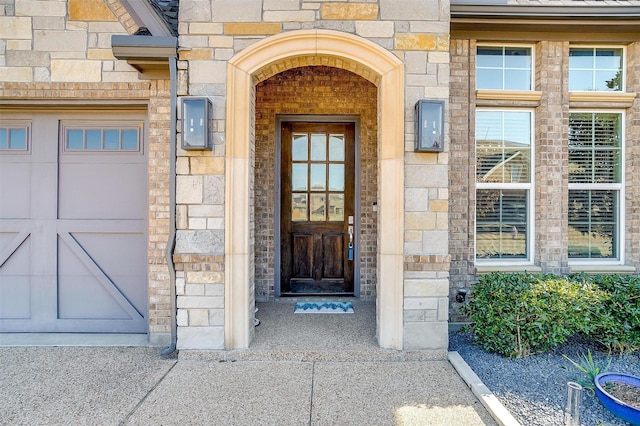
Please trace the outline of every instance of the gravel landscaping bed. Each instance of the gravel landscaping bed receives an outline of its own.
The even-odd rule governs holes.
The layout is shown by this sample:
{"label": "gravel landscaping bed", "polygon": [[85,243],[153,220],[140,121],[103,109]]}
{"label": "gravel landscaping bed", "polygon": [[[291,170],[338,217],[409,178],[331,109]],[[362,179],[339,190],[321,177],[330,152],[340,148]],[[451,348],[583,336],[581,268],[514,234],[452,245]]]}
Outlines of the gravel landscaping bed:
{"label": "gravel landscaping bed", "polygon": [[[567,398],[567,382],[582,378],[582,373],[561,355],[565,354],[577,362],[579,354],[586,354],[590,348],[594,359],[602,366],[606,365],[607,355],[595,349],[582,339],[574,338],[546,354],[534,355],[520,359],[508,359],[496,354],[487,353],[474,343],[471,333],[459,332],[450,334],[449,350],[458,352],[466,362],[516,419],[526,426],[539,426],[564,425],[564,410]],[[586,389],[583,394],[580,416],[580,423],[585,426],[606,425],[629,425],[611,413]],[[640,377],[640,352],[613,357],[608,371],[630,374]]]}

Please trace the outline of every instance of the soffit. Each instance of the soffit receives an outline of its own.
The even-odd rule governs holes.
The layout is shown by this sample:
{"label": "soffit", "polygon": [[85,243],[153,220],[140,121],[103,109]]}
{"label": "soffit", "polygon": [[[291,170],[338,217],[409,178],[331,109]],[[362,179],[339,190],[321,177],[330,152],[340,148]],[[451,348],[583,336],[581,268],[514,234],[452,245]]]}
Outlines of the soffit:
{"label": "soffit", "polygon": [[[491,4],[470,3],[466,0],[465,4],[457,2],[451,4],[451,37],[456,38],[472,38],[486,40],[538,41],[542,39],[549,40],[620,42],[631,42],[640,40],[640,2],[624,2],[625,6],[612,5],[600,6],[592,6],[593,2],[573,1],[569,7],[563,2],[557,2],[556,5],[544,4]],[[634,3],[637,6],[627,6]]]}

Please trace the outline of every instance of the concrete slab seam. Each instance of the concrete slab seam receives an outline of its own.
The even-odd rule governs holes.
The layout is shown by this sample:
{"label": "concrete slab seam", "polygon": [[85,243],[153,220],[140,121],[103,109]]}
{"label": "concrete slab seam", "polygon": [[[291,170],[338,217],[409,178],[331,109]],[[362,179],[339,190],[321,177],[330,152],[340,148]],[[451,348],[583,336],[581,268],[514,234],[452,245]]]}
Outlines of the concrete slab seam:
{"label": "concrete slab seam", "polygon": [[457,351],[451,351],[447,353],[449,361],[454,368],[463,380],[470,388],[472,392],[479,400],[500,426],[522,426],[502,404],[497,398],[480,379],[460,355]]}
{"label": "concrete slab seam", "polygon": [[164,380],[177,364],[177,359],[160,379],[155,383],[136,405],[125,417],[119,424],[119,426],[125,425],[142,404],[147,400],[149,396]]}

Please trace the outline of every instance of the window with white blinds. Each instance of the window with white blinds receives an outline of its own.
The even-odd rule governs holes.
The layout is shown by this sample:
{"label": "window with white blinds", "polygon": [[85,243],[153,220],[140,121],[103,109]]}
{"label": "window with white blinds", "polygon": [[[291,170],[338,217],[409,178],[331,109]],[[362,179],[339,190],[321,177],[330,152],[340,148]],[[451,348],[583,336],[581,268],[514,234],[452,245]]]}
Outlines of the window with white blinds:
{"label": "window with white blinds", "polygon": [[569,202],[568,210],[569,240],[568,252],[571,259],[603,259],[618,260],[621,243],[619,216],[621,210],[623,181],[622,165],[623,141],[622,127],[623,119],[622,113],[612,112],[575,112],[570,114],[569,127]]}
{"label": "window with white blinds", "polygon": [[503,260],[516,259],[520,261],[530,259],[532,227],[531,213],[532,179],[532,112],[527,110],[483,110],[476,111],[476,257],[479,261],[486,260]]}

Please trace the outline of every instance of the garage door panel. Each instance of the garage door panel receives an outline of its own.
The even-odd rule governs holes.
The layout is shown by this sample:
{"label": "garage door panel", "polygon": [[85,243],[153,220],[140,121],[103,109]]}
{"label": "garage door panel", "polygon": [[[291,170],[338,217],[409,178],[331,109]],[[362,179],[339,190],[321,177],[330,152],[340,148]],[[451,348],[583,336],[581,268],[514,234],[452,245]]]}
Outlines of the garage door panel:
{"label": "garage door panel", "polygon": [[[11,125],[28,126],[28,148],[12,148],[11,141],[0,145],[0,332],[105,332],[144,333],[148,331],[147,270],[147,160],[145,155],[143,117],[137,114],[117,113],[91,114],[56,112],[28,112],[4,113],[0,124],[12,116]],[[67,144],[69,128],[75,136],[82,135],[82,145]],[[95,148],[95,137],[99,132],[101,139],[100,149]]]}
{"label": "garage door panel", "polygon": [[31,272],[31,240],[28,233],[0,233],[0,278],[7,276],[24,275],[28,276]]}
{"label": "garage door panel", "polygon": [[[72,233],[72,237],[87,254],[96,265],[114,284],[138,310],[142,310],[146,303],[146,289],[136,284],[146,277],[146,262],[141,261],[140,253],[144,253],[146,246],[146,240],[143,234]],[[64,270],[59,272],[63,274]]]}
{"label": "garage door panel", "polygon": [[31,164],[0,162],[0,218],[6,219],[13,218],[29,218],[31,213]]}
{"label": "garage door panel", "polygon": [[0,274],[0,319],[29,319],[31,316],[31,278],[27,275],[22,275]]}
{"label": "garage door panel", "polygon": [[31,280],[30,276],[31,266],[31,241],[27,232],[1,232],[0,237],[0,319],[29,319],[31,314]]}
{"label": "garage door panel", "polygon": [[59,219],[137,219],[145,216],[147,207],[147,199],[139,195],[144,194],[147,186],[145,169],[136,164],[61,164],[60,169],[59,194]]}
{"label": "garage door panel", "polygon": [[[110,299],[105,298],[105,304],[109,304],[111,300],[115,301],[119,307],[114,313],[120,309],[126,312],[131,319],[144,317],[132,302],[126,288],[109,276],[81,245],[69,234],[63,234],[59,236],[58,253],[59,268],[58,272],[59,282],[59,303],[62,304],[63,293],[66,297],[64,301],[68,310],[73,304],[82,305],[87,301],[81,297],[82,293],[75,295],[71,292],[64,292],[62,288],[67,279],[93,277],[93,281],[101,286],[101,292],[96,290],[96,294],[109,295]],[[87,281],[87,286],[94,284]]]}
{"label": "garage door panel", "polygon": [[113,319],[117,320],[128,319],[132,319],[131,317],[92,274],[86,271],[84,275],[68,276],[60,276],[58,280],[58,318],[63,319]]}

